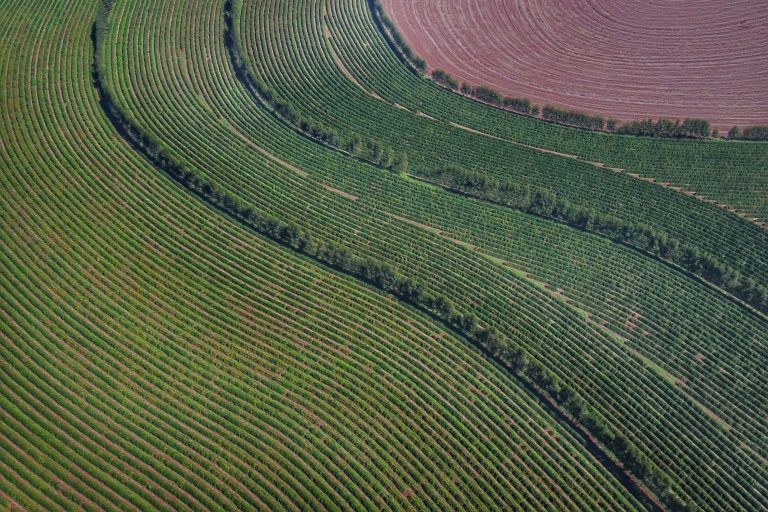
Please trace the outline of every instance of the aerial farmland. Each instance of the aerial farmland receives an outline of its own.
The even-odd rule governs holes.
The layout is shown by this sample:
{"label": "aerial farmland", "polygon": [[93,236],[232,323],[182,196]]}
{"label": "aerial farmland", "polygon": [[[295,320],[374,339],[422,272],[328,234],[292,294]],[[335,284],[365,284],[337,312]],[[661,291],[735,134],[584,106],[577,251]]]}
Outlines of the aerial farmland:
{"label": "aerial farmland", "polygon": [[479,0],[0,0],[0,480],[0,510],[527,511],[768,511],[768,4],[754,0],[682,2]]}

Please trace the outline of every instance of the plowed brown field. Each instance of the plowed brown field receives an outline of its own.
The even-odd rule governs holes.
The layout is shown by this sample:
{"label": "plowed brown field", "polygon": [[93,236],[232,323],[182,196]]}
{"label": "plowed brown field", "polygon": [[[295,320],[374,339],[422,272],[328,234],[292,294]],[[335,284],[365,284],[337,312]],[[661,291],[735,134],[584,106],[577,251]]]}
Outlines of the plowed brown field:
{"label": "plowed brown field", "polygon": [[538,104],[548,104],[626,120],[653,117],[698,117],[710,120],[715,128],[726,129],[735,124],[742,126],[768,123],[768,0],[535,0],[383,0],[384,7],[414,50],[433,68],[440,68],[475,85],[491,85],[507,96],[526,97]]}

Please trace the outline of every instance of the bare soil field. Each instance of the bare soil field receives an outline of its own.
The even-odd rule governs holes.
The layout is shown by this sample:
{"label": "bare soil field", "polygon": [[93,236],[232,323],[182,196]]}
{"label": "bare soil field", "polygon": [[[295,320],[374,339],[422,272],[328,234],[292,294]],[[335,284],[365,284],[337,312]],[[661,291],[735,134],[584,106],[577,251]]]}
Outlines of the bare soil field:
{"label": "bare soil field", "polygon": [[721,131],[736,125],[743,126],[768,123],[768,2],[761,0],[652,0],[641,2],[630,0],[382,0],[385,9],[416,53],[427,61],[430,68],[440,68],[475,85],[492,86],[507,96],[526,97],[538,104],[585,111],[622,120],[665,117],[675,118],[696,117],[710,120]]}

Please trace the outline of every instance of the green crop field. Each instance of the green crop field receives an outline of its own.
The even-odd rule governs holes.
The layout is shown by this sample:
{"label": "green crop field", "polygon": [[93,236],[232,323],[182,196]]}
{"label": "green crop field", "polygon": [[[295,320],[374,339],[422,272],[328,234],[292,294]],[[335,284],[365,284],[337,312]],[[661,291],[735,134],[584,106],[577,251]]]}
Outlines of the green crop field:
{"label": "green crop field", "polygon": [[2,0],[0,53],[0,510],[563,510],[768,511],[768,143],[635,137],[570,128],[498,109],[447,90],[403,64],[373,0],[43,0]]}

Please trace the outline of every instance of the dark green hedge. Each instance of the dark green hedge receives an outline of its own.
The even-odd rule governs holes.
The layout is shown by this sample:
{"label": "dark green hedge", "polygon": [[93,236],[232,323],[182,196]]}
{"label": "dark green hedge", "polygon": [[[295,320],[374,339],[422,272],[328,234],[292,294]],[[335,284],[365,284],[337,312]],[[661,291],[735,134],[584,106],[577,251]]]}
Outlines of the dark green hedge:
{"label": "dark green hedge", "polygon": [[683,244],[665,234],[645,225],[629,223],[610,215],[599,213],[594,210],[571,204],[550,191],[493,180],[483,174],[471,172],[457,168],[441,168],[430,173],[430,179],[450,189],[518,209],[522,211],[562,222],[576,228],[602,235],[616,242],[632,246],[653,257],[671,262],[691,273],[727,291],[763,313],[768,313],[768,287],[742,275],[710,254],[706,253],[695,247]]}

